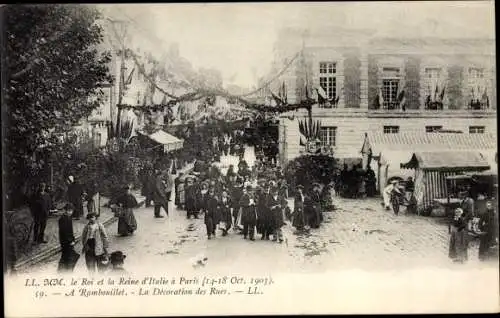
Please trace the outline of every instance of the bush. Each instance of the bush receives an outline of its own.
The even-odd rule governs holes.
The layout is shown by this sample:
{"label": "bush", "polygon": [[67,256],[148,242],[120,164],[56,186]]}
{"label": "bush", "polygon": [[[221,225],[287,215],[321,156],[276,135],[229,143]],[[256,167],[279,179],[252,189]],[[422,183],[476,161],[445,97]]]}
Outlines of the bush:
{"label": "bush", "polygon": [[285,177],[292,190],[291,195],[297,185],[302,184],[306,192],[312,189],[312,183],[315,182],[325,185],[331,182],[334,178],[335,172],[337,168],[336,165],[336,161],[333,157],[324,155],[303,155],[289,162],[286,166],[284,170]]}

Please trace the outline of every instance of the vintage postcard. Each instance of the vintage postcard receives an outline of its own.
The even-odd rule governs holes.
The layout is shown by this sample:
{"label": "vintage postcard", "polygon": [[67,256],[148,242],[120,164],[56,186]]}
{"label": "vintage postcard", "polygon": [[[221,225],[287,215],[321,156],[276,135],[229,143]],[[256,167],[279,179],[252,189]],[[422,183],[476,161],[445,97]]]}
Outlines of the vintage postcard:
{"label": "vintage postcard", "polygon": [[494,1],[360,2],[305,3],[77,4],[1,5],[2,22],[3,238],[5,317],[59,317],[305,314],[484,313],[500,312],[499,275],[497,117]]}

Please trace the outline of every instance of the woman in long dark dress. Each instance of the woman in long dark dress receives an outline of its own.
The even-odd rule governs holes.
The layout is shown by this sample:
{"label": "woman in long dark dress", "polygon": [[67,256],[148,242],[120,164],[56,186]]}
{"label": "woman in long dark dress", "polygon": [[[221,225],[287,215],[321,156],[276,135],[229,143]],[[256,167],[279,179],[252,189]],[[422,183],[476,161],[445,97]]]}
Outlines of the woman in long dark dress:
{"label": "woman in long dark dress", "polygon": [[132,235],[137,228],[137,224],[136,219],[133,212],[133,208],[138,208],[138,203],[135,197],[132,195],[130,186],[125,186],[125,193],[116,199],[116,204],[121,207],[119,216],[118,225],[118,234],[122,236],[127,236]]}
{"label": "woman in long dark dress", "polygon": [[304,230],[305,224],[306,224],[304,212],[304,203],[305,197],[303,193],[303,191],[304,187],[302,185],[298,185],[297,188],[297,192],[294,199],[294,211],[292,217],[292,226],[296,228],[299,232],[300,231]]}
{"label": "woman in long dark dress", "polygon": [[464,263],[468,257],[467,252],[468,248],[467,233],[467,220],[464,214],[464,211],[460,208],[455,209],[455,215],[450,228],[450,234],[449,257],[455,262]]}

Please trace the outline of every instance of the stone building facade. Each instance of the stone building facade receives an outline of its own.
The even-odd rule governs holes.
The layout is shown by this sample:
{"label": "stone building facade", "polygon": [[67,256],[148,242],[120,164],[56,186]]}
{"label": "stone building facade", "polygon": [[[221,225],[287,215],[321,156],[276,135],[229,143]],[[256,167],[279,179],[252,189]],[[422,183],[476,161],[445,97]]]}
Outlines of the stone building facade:
{"label": "stone building facade", "polygon": [[[295,56],[294,61],[278,79],[274,81],[271,90],[277,91],[285,82],[289,104],[304,100],[306,93],[315,98],[319,95],[332,101],[313,105],[312,120],[321,124],[319,138],[324,146],[332,147],[335,158],[361,158],[360,152],[366,132],[381,132],[391,134],[410,132],[432,132],[438,130],[450,130],[465,133],[495,133],[497,128],[496,117],[496,84],[494,40],[489,39],[385,38],[375,37],[372,32],[363,30],[328,30],[324,32],[310,33],[297,30],[284,30],[275,45],[275,61],[282,61],[273,65],[271,74],[275,74]],[[307,111],[301,110],[284,114],[280,117],[280,160],[282,164],[299,156],[305,149],[300,143],[301,135],[298,122],[307,120]]]}

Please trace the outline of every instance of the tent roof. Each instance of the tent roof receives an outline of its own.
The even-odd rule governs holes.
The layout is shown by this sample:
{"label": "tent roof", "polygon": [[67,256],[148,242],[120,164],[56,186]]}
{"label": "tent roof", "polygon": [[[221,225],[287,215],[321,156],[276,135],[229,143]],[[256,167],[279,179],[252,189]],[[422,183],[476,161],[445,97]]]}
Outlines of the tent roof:
{"label": "tent roof", "polygon": [[149,135],[148,135],[144,132],[139,132],[143,135],[147,136],[152,140],[159,144],[164,145],[165,152],[166,151],[179,149],[183,147],[183,143],[184,141],[162,130],[159,130]]}
{"label": "tent roof", "polygon": [[466,170],[470,171],[477,170],[485,170],[491,168],[485,157],[481,153],[472,151],[433,151],[431,152],[415,152],[409,162],[401,164],[401,168],[412,169],[417,169],[417,168],[429,170],[447,169]]}
{"label": "tent roof", "polygon": [[169,134],[162,130],[159,130],[153,133],[154,134],[149,135],[150,138],[157,142],[161,144],[169,144],[173,143],[182,142],[181,140],[174,136]]}
{"label": "tent roof", "polygon": [[438,132],[432,133],[408,133],[386,134],[382,132],[369,132],[365,134],[365,139],[361,151],[363,153],[372,153],[373,157],[377,157],[384,151],[414,151],[417,146],[419,150],[424,151],[458,150],[482,149],[483,150],[490,149],[496,151],[497,147],[497,140],[495,134],[475,134],[453,133],[442,133]]}

